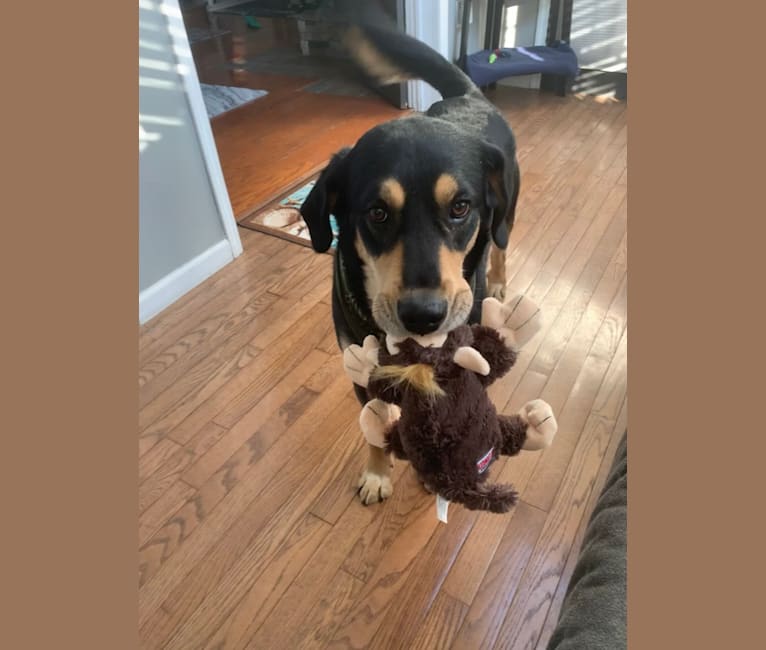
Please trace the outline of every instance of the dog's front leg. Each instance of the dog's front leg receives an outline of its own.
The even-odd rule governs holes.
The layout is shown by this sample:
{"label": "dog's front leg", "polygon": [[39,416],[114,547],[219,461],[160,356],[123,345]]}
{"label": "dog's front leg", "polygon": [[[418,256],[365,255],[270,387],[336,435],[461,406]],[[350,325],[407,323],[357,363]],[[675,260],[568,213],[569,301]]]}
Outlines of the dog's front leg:
{"label": "dog's front leg", "polygon": [[393,489],[391,474],[393,465],[391,459],[382,448],[372,445],[368,443],[368,458],[367,465],[360,478],[358,494],[361,501],[364,505],[376,503],[384,500],[392,495]]}
{"label": "dog's front leg", "polygon": [[360,500],[366,505],[382,501],[392,495],[393,489],[391,478],[391,473],[393,465],[392,458],[384,452],[385,436],[386,431],[400,416],[399,408],[395,405],[386,403],[379,399],[373,399],[365,404],[360,415],[360,427],[364,436],[368,443],[368,458],[367,465],[360,478],[358,486]]}
{"label": "dog's front leg", "polygon": [[487,290],[487,296],[496,298],[501,302],[505,301],[507,287],[506,286],[506,251],[497,247],[493,242],[490,251],[490,267],[487,276],[488,289]]}

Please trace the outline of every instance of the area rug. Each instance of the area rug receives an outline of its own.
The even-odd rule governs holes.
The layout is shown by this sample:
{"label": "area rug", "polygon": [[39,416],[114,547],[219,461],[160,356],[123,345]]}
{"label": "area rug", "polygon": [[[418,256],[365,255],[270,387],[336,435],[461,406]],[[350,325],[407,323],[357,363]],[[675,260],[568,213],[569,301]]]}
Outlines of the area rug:
{"label": "area rug", "polygon": [[200,84],[208,115],[211,119],[226,112],[245,104],[265,96],[269,93],[264,90],[255,90],[246,88],[206,84],[202,83]]}
{"label": "area rug", "polygon": [[[238,224],[244,227],[269,234],[307,247],[311,247],[310,235],[308,229],[299,212],[299,208],[315,184],[315,180],[311,180],[290,193],[287,197],[276,203],[241,220]],[[333,236],[330,252],[334,252],[337,244],[337,236],[338,230],[335,218],[331,215],[330,219]]]}

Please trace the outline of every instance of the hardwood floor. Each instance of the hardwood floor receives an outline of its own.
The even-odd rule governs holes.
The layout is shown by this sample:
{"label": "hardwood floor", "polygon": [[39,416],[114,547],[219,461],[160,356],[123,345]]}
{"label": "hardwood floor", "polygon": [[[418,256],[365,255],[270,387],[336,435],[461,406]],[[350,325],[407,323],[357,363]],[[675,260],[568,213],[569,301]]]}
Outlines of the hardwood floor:
{"label": "hardwood floor", "polygon": [[552,403],[561,425],[553,446],[541,453],[525,452],[492,465],[492,479],[514,482],[522,500],[509,515],[470,512],[453,504],[447,526],[436,521],[433,497],[423,492],[408,464],[396,462],[394,496],[385,503],[363,508],[354,496],[354,484],[366,456],[357,421],[359,410],[335,345],[330,313],[331,257],[267,235],[240,229],[245,253],[140,330],[139,535],[139,624],[143,648],[455,648],[546,648],[591,510],[627,421],[627,309],[626,106],[501,87],[491,96],[505,111],[518,136],[523,187],[507,261],[509,291],[525,291],[543,307],[544,328],[524,349],[515,367],[490,390],[497,407],[510,414],[531,398],[540,397]]}

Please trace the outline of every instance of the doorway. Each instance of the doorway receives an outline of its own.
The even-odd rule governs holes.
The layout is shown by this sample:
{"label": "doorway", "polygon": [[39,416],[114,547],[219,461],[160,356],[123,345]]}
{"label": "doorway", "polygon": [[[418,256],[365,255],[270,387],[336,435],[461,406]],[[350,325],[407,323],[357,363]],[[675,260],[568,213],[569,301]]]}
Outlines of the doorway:
{"label": "doorway", "polygon": [[[407,85],[401,84],[378,90],[367,87],[355,73],[340,45],[340,27],[350,3],[346,0],[181,0],[180,5],[193,59],[207,105],[211,126],[235,218],[240,222],[278,200],[317,174],[337,149],[353,144],[363,133],[376,124],[402,116],[407,110]],[[386,0],[381,4],[403,31],[404,27],[403,0]]]}

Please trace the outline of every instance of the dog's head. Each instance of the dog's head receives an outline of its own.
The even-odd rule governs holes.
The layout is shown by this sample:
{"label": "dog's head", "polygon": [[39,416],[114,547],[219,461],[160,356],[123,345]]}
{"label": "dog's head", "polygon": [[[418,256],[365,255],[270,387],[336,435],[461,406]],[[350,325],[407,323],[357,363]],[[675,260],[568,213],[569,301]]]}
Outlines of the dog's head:
{"label": "dog's head", "polygon": [[438,118],[410,117],[379,125],[365,134],[354,147],[338,152],[326,167],[301,208],[315,251],[326,251],[331,243],[330,213],[336,216],[339,229],[339,249],[351,268],[362,268],[364,286],[374,318],[381,330],[397,336],[450,331],[467,320],[474,303],[468,280],[482,260],[490,238],[503,249],[507,245],[508,225],[505,219],[509,199],[504,154],[496,147]]}

